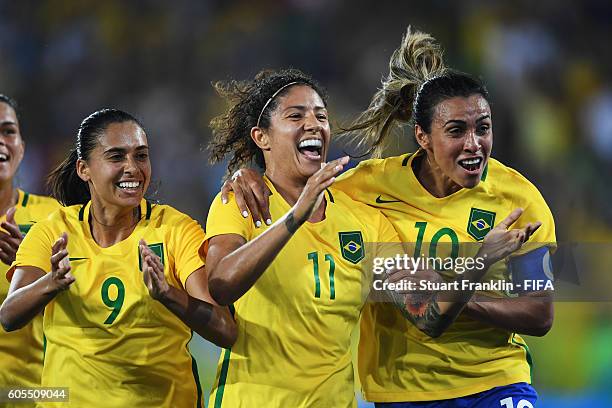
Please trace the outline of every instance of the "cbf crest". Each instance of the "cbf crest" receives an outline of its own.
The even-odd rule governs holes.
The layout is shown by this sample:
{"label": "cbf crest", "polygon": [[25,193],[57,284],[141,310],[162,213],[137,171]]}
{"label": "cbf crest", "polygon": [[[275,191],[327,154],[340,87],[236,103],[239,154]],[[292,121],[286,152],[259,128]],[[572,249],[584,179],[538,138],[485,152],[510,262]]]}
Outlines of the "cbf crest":
{"label": "cbf crest", "polygon": [[349,232],[339,232],[339,240],[341,251],[342,257],[352,263],[356,264],[362,260],[365,256],[365,251],[361,231],[351,231]]}
{"label": "cbf crest", "polygon": [[18,227],[22,235],[23,236],[24,236],[28,233],[32,226],[32,224],[19,224]]}
{"label": "cbf crest", "polygon": [[[164,247],[163,243],[156,243],[152,244],[149,244],[148,246],[154,254],[158,256],[159,257],[163,267],[164,265],[165,267],[164,252]],[[141,272],[142,270],[142,258],[140,254],[140,251],[138,251],[139,255],[138,257],[139,261],[139,268]]]}
{"label": "cbf crest", "polygon": [[488,211],[476,208],[472,208],[468,222],[467,229],[468,234],[478,241],[482,240],[491,229],[493,228],[495,220],[496,214],[495,212]]}

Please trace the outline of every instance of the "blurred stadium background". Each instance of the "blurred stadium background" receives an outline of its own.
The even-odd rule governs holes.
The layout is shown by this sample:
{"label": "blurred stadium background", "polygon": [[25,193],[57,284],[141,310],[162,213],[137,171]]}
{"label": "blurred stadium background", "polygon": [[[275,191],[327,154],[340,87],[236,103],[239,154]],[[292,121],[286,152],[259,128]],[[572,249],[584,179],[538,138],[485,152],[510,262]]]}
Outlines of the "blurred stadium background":
{"label": "blurred stadium background", "polygon": [[[605,242],[609,251],[612,240],[612,54],[608,45],[612,34],[612,3],[605,1],[471,1],[449,2],[304,0],[266,1],[93,1],[43,0],[35,2],[0,1],[0,90],[20,102],[22,133],[28,145],[18,181],[24,189],[44,193],[43,179],[48,170],[65,156],[75,140],[75,130],[86,115],[102,107],[118,107],[139,116],[148,132],[157,191],[153,196],[204,222],[208,206],[220,187],[224,166],[209,167],[204,147],[210,135],[207,122],[224,107],[209,86],[213,79],[250,78],[260,69],[292,66],[310,73],[329,89],[332,118],[337,127],[365,107],[387,69],[385,64],[408,24],[434,35],[445,49],[448,65],[483,77],[492,93],[495,141],[492,155],[522,172],[541,189],[556,218],[559,241]],[[612,302],[558,302],[553,330],[545,338],[529,339],[535,363],[534,380],[541,397],[539,407],[612,407]],[[211,389],[219,349],[194,338],[193,350],[198,359],[204,390]],[[390,148],[389,155],[414,149],[409,131]],[[609,262],[598,269],[609,286]]]}

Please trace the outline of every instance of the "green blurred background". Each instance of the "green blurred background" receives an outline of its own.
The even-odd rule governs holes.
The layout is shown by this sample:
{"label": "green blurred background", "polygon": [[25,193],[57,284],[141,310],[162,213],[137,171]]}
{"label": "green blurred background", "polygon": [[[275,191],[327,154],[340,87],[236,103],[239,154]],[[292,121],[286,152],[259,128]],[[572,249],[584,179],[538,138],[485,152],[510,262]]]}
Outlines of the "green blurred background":
{"label": "green blurred background", "polygon": [[[386,63],[408,25],[433,34],[445,48],[448,65],[483,77],[492,95],[495,141],[492,155],[526,175],[543,193],[555,215],[559,242],[612,242],[612,59],[609,44],[612,32],[612,4],[608,1],[387,1],[294,0],[278,1],[93,1],[42,0],[35,2],[0,1],[0,90],[20,102],[22,131],[28,147],[19,177],[20,186],[33,192],[45,192],[42,180],[50,168],[64,157],[75,139],[76,127],[85,116],[102,107],[117,107],[133,113],[143,121],[151,142],[155,184],[154,198],[173,205],[203,222],[209,205],[220,186],[224,166],[209,167],[203,147],[210,136],[208,120],[224,108],[209,84],[215,79],[250,78],[260,69],[292,66],[310,73],[329,89],[332,120],[338,126],[366,107],[386,70]],[[535,363],[534,379],[541,396],[540,407],[612,407],[612,304],[583,297],[582,302],[557,302],[555,326],[545,338],[529,339]],[[192,343],[206,391],[210,389],[219,350],[196,337]],[[415,149],[409,129],[391,144],[389,155]],[[594,262],[595,269],[609,285],[610,263]]]}

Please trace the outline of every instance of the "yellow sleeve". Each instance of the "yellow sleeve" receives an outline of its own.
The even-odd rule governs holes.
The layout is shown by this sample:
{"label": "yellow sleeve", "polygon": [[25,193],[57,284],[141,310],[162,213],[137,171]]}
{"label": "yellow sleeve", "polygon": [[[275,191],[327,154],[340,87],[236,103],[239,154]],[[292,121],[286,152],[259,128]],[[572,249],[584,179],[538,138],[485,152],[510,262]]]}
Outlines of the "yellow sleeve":
{"label": "yellow sleeve", "polygon": [[402,242],[397,232],[389,220],[378,210],[378,241],[381,242]]}
{"label": "yellow sleeve", "polygon": [[373,191],[377,191],[377,184],[375,178],[376,178],[377,168],[374,164],[376,160],[367,160],[360,163],[354,168],[347,171],[340,175],[333,184],[333,187],[343,192],[356,201],[368,204],[368,198],[364,196],[364,193]]}
{"label": "yellow sleeve", "polygon": [[242,236],[248,241],[253,237],[253,223],[250,217],[246,218],[242,216],[232,193],[229,196],[228,204],[222,204],[220,193],[215,197],[208,214],[206,226],[206,241],[215,236],[225,234],[236,234]]}
{"label": "yellow sleeve", "polygon": [[555,226],[553,216],[547,204],[538,189],[528,181],[528,186],[525,187],[521,193],[523,203],[518,205],[525,210],[513,228],[521,228],[529,223],[533,223],[539,221],[543,223],[524,246],[514,254],[514,256],[524,254],[543,246],[548,246],[553,252],[556,247],[556,243]]}
{"label": "yellow sleeve", "polygon": [[377,221],[372,225],[376,226],[374,242],[376,243],[374,247],[374,256],[378,258],[385,258],[394,257],[397,255],[401,255],[405,253],[405,249],[397,232],[390,222],[380,211],[376,211],[377,215],[373,219]]}
{"label": "yellow sleeve", "polygon": [[51,231],[44,222],[39,222],[34,224],[24,238],[20,245],[16,254],[16,258],[6,273],[6,277],[10,282],[15,269],[22,266],[31,266],[39,268],[48,273],[51,268],[50,260],[53,244],[60,236],[54,237]]}
{"label": "yellow sleeve", "polygon": [[203,230],[199,223],[186,215],[181,214],[181,218],[175,221],[177,223],[171,227],[172,233],[169,250],[169,255],[173,257],[175,276],[185,288],[185,283],[188,277],[195,271],[205,265],[203,258],[198,253],[200,246],[205,239],[205,235]]}

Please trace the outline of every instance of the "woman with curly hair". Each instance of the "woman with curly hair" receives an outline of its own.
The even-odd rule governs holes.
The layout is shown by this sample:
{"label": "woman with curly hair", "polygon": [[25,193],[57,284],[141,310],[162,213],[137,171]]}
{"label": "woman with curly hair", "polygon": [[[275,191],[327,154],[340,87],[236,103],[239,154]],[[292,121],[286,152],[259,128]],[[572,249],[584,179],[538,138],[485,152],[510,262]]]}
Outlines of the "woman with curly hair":
{"label": "woman with curly hair", "polygon": [[[555,248],[555,227],[551,213],[537,188],[519,173],[490,157],[493,139],[489,94],[483,83],[470,75],[446,68],[440,47],[429,34],[409,30],[389,62],[390,71],[370,105],[348,128],[375,156],[338,178],[334,186],[354,199],[382,211],[398,232],[402,241],[415,245],[415,256],[456,257],[491,234],[500,215],[519,208],[516,227],[525,232],[523,240],[534,234],[533,243],[518,250],[511,258],[492,264],[484,277],[485,281],[500,281],[511,276],[514,283],[536,280],[551,283],[550,251]],[[531,385],[531,355],[520,334],[542,336],[551,328],[553,316],[552,300],[547,292],[529,290],[523,286],[510,293],[494,289],[476,294],[453,325],[439,325],[445,313],[430,307],[430,313],[416,313],[413,319],[405,320],[398,310],[383,303],[368,303],[362,316],[359,352],[359,373],[365,398],[381,407],[476,407],[509,406],[532,407],[538,397]],[[420,148],[417,152],[379,159],[391,131],[411,125]],[[233,183],[234,191],[241,192],[258,183],[253,171],[241,173],[244,180]],[[256,214],[266,201],[246,200]],[[446,280],[457,279],[458,271],[440,270]],[[440,293],[432,293],[431,299],[439,298]]]}
{"label": "woman with curly hair", "polygon": [[[355,200],[333,186],[335,177],[347,162],[347,157],[325,163],[330,141],[330,129],[325,92],[310,78],[297,70],[263,71],[253,81],[216,83],[217,92],[231,103],[228,112],[212,120],[213,140],[211,144],[213,163],[230,154],[229,172],[254,161],[265,170],[264,182],[270,193],[270,213],[277,222],[269,226],[250,220],[241,212],[232,194],[227,205],[217,195],[208,214],[206,241],[202,249],[206,253],[210,293],[220,305],[234,304],[239,335],[234,346],[223,353],[210,403],[214,407],[356,407],[350,348],[351,333],[356,327],[372,283],[371,271],[365,261],[365,257],[378,257],[383,249],[365,243],[392,243],[398,241],[397,233],[381,212]],[[507,231],[506,227],[495,228],[481,249],[481,255],[490,260],[500,259],[520,247],[530,231]],[[454,319],[464,303],[446,298],[445,302],[424,302],[428,313],[440,313],[436,329],[443,330]],[[464,279],[479,280],[486,269],[465,271]],[[505,221],[510,225],[515,213]]]}

